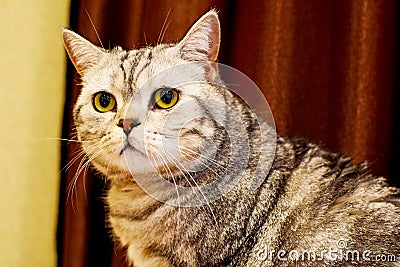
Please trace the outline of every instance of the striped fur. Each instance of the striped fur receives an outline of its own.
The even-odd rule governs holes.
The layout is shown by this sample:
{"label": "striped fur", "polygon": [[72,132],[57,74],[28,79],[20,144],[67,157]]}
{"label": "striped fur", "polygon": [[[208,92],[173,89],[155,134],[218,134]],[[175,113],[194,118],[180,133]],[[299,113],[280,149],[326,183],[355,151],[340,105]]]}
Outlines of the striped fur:
{"label": "striped fur", "polygon": [[[278,137],[276,148],[272,142],[272,130],[266,122],[259,124],[253,112],[242,100],[230,92],[214,85],[213,81],[219,80],[218,72],[208,60],[214,61],[218,52],[220,35],[218,18],[214,11],[210,11],[199,20],[179,44],[161,45],[128,51],[118,48],[107,51],[92,45],[76,34],[67,30],[63,32],[65,44],[72,61],[82,76],[83,88],[74,109],[74,117],[79,139],[92,164],[112,182],[107,195],[108,217],[116,240],[128,249],[128,260],[137,266],[400,266],[400,211],[399,190],[389,186],[384,178],[368,174],[367,164],[352,165],[350,159],[327,151],[305,140]],[[190,156],[176,158],[176,162],[163,161],[162,155],[158,154],[161,123],[169,117],[171,111],[153,109],[149,104],[153,90],[169,84],[162,84],[173,76],[160,81],[151,89],[143,89],[143,85],[154,75],[169,67],[193,61],[198,66],[191,70],[193,75],[204,82],[198,86],[186,85],[181,88],[180,97],[177,107],[186,101],[191,101],[193,112],[210,118],[221,117],[226,127],[231,123],[232,112],[238,114],[250,139],[250,159],[241,178],[234,188],[222,197],[205,205],[190,207],[179,207],[165,204],[151,197],[135,182],[140,177],[150,178],[161,174],[164,178],[181,186],[190,186],[193,181],[203,185],[219,179],[231,159],[231,147],[245,148],[245,141],[232,143],[224,129],[215,123],[202,119],[193,120],[181,129],[174,129],[184,117],[180,112],[174,113],[170,124],[166,126],[170,132],[180,131],[180,141],[195,158],[202,140],[213,139],[216,148],[215,163],[211,167],[189,172],[180,167]],[[373,254],[397,255],[397,262],[326,260],[282,260],[277,257],[278,251],[313,251],[320,252],[338,247],[338,240],[346,241],[346,249],[362,251],[370,250]],[[98,91],[106,91],[116,96],[117,112],[97,113],[93,110],[92,97]],[[262,182],[254,191],[250,189],[260,153],[275,157],[271,169]],[[122,137],[122,129],[116,124],[128,113],[140,122],[146,122],[148,128],[133,129],[128,136]],[[144,147],[140,146],[139,138],[146,139],[154,156],[156,170],[144,162]],[[212,110],[200,99],[204,95],[225,103],[227,108]],[[128,154],[136,159],[133,170],[129,171],[123,156]],[[128,142],[138,151],[127,151],[120,148]],[[264,147],[260,135],[261,129],[267,136]],[[232,133],[241,140],[238,132]],[[272,252],[271,258],[263,257]]]}

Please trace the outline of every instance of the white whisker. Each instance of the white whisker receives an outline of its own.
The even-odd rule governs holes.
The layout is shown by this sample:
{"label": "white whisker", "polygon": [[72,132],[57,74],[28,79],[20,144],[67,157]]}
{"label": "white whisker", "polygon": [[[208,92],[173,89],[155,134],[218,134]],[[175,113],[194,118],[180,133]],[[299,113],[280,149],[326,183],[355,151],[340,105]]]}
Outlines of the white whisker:
{"label": "white whisker", "polygon": [[93,22],[87,9],[85,7],[85,11],[87,15],[94,30],[97,37],[102,48],[104,49],[104,47],[99,35]]}
{"label": "white whisker", "polygon": [[[181,169],[178,165],[174,165],[181,171],[182,174],[188,182],[191,187],[192,187],[195,193],[194,188],[189,181],[184,173],[187,173],[195,185],[197,190],[198,190],[204,199],[213,217],[213,219],[216,225],[218,224],[216,217],[207,198],[193,177],[183,164],[173,155],[172,154],[165,151],[168,155],[174,159],[173,161],[177,163],[183,168],[184,171],[183,173]],[[199,200],[200,200],[198,196],[196,195]]]}
{"label": "white whisker", "polygon": [[79,158],[85,155],[85,152],[81,149],[79,150],[73,153],[77,153],[76,154],[63,168],[59,171],[62,172],[67,171]]}
{"label": "white whisker", "polygon": [[[85,200],[87,203],[87,196],[86,183],[85,185],[86,179],[86,174],[89,167],[89,163],[103,152],[103,149],[108,145],[100,143],[95,146],[89,153],[79,153],[79,155],[75,157],[74,162],[66,164],[68,165],[69,164],[68,168],[70,168],[73,163],[82,155],[84,155],[83,156],[79,164],[76,172],[70,183],[67,187],[67,203],[70,198],[73,210],[75,211],[73,199],[73,193],[74,191],[77,199],[76,190],[76,188],[77,182],[81,173],[83,172],[83,187],[85,196]],[[90,158],[87,154],[92,153],[95,152]],[[94,151],[99,150],[96,152]]]}
{"label": "white whisker", "polygon": [[172,7],[171,7],[168,12],[164,21],[159,35],[157,39],[157,44],[161,44],[160,43],[163,39],[166,31],[170,23],[169,22],[166,26],[166,23],[172,9]]}
{"label": "white whisker", "polygon": [[[203,155],[202,154],[185,147],[181,147],[177,148],[174,144],[170,143],[167,142],[169,141],[165,141],[164,144],[168,145],[172,148],[176,149],[177,150],[183,154],[186,155],[192,159],[196,160],[199,159],[190,154],[186,152],[187,151],[188,151],[194,154],[195,155],[200,157],[214,164],[218,167],[222,168],[223,170],[228,171],[228,169],[224,166],[218,163],[218,162],[211,158]],[[200,161],[198,162],[201,164],[212,171],[215,175],[219,176],[219,174],[212,168],[208,165]],[[186,150],[186,151],[182,151],[185,150]]]}
{"label": "white whisker", "polygon": [[[172,179],[175,186],[178,202],[178,216],[181,212],[180,200],[180,196],[178,188],[175,177],[172,172],[167,163],[167,160],[169,163],[169,160],[163,157],[161,151],[157,150],[154,151],[157,152],[157,155],[154,156],[157,156],[163,162],[163,166],[165,166],[165,167],[168,171],[171,176]],[[180,222],[178,220],[178,226]],[[179,216],[178,217],[179,219]]]}
{"label": "white whisker", "polygon": [[87,143],[99,141],[97,139],[95,140],[81,140],[83,141],[73,139],[61,138],[39,138],[42,140],[56,140],[69,142],[84,143],[89,142]]}

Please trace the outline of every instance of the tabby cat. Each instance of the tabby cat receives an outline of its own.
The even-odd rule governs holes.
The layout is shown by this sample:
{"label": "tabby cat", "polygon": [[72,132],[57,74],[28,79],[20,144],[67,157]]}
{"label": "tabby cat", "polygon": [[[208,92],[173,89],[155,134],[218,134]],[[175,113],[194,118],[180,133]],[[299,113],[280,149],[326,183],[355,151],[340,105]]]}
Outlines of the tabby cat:
{"label": "tabby cat", "polygon": [[[350,159],[324,150],[318,146],[301,139],[275,138],[270,124],[258,120],[253,110],[236,94],[222,86],[216,62],[220,43],[220,26],[217,13],[211,10],[198,20],[178,44],[164,44],[127,51],[119,47],[109,50],[96,46],[70,30],[63,30],[64,43],[70,58],[82,78],[83,86],[74,109],[74,120],[79,140],[92,165],[111,182],[106,198],[109,222],[115,237],[127,250],[128,261],[136,266],[400,266],[400,211],[399,190],[389,186],[384,178],[368,174],[366,164],[352,165]],[[216,184],[224,193],[209,201],[205,195],[199,196],[203,201],[194,206],[191,201],[200,194],[193,195],[179,188],[195,188],[217,181],[225,173],[228,177],[240,173],[237,182],[228,190],[224,190],[224,181]],[[267,156],[272,166],[264,167],[265,175],[255,188],[251,188],[255,171],[262,154]],[[244,142],[243,132],[232,123],[232,113],[240,117],[249,142]],[[189,66],[155,79],[151,78],[164,70],[189,63]],[[248,151],[248,161],[244,164],[233,155],[234,151]],[[164,192],[159,177],[176,188],[176,192]],[[176,153],[176,147],[163,146],[168,138],[178,143],[180,153]],[[192,78],[200,83],[176,83],[183,77]],[[225,106],[209,105],[202,100],[204,96]],[[244,171],[236,170],[236,166],[244,166]],[[204,157],[210,161],[193,161]],[[188,120],[188,113],[193,112],[192,119]],[[226,173],[228,165],[234,167]],[[208,144],[205,140],[212,140],[212,145]],[[161,193],[156,196],[149,191]],[[185,105],[189,108],[179,110]]]}

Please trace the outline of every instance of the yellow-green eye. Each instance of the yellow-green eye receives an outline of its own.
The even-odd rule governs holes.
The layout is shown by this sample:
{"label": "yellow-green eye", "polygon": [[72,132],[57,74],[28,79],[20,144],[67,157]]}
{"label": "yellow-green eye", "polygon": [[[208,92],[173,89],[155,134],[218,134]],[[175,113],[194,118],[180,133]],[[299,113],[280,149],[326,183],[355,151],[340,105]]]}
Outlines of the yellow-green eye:
{"label": "yellow-green eye", "polygon": [[176,104],[178,100],[178,92],[176,89],[168,88],[161,88],[156,91],[154,95],[154,102],[156,106],[162,109],[166,109],[170,108]]}
{"label": "yellow-green eye", "polygon": [[93,105],[96,111],[104,113],[105,112],[111,111],[115,109],[116,105],[116,101],[114,97],[114,96],[109,93],[105,92],[99,92],[95,94],[93,98]]}

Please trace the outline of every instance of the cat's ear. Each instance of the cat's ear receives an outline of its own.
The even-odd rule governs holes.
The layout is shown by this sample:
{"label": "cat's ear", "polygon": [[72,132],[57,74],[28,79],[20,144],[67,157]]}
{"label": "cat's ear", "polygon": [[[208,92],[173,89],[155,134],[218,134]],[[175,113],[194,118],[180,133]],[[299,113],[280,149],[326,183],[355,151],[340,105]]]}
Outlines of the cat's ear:
{"label": "cat's ear", "polygon": [[88,69],[96,64],[105,53],[102,49],[94,45],[79,35],[69,30],[63,29],[62,32],[65,47],[70,58],[76,69],[81,76],[85,74]]}
{"label": "cat's ear", "polygon": [[186,35],[178,45],[180,49],[181,55],[183,59],[193,61],[210,61],[214,62],[217,60],[220,43],[220,23],[216,11],[212,10],[201,17],[191,28]]}

